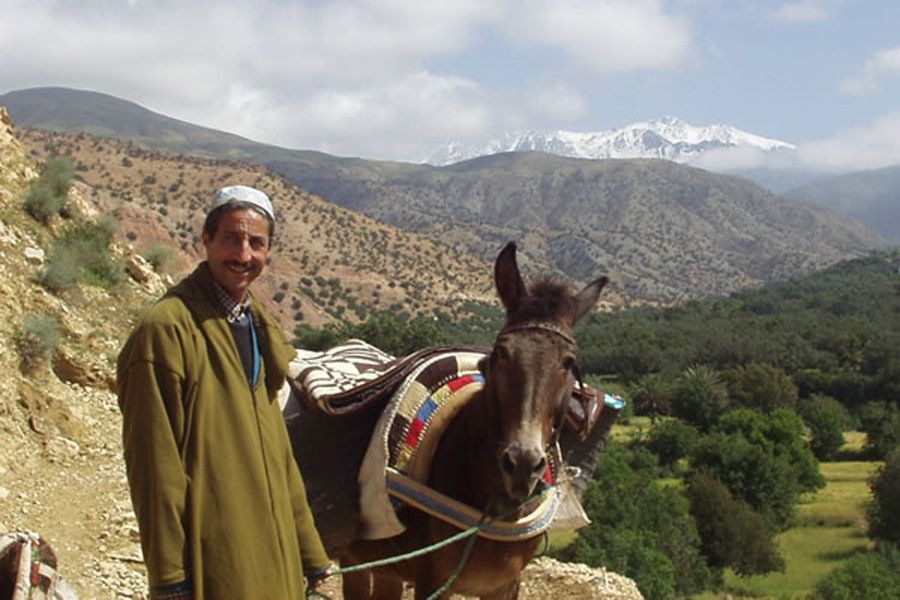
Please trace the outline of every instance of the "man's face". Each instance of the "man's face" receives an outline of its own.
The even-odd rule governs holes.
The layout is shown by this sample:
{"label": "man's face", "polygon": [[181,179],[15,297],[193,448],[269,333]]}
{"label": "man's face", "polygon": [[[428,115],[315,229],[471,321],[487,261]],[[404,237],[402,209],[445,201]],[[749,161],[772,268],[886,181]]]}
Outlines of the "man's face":
{"label": "man's face", "polygon": [[222,217],[214,237],[210,238],[206,232],[203,233],[203,242],[206,249],[208,264],[213,277],[235,300],[243,301],[249,286],[262,272],[269,250],[269,221],[255,209],[231,209]]}

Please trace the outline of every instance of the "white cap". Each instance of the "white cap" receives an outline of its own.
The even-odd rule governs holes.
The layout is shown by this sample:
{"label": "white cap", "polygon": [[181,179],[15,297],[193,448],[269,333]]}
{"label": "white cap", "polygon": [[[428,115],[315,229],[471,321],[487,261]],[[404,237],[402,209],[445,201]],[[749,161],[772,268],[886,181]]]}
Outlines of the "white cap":
{"label": "white cap", "polygon": [[261,191],[248,186],[236,185],[222,188],[216,192],[210,211],[211,212],[217,208],[231,202],[245,202],[253,205],[260,209],[270,220],[274,221],[274,213],[271,201],[267,195]]}

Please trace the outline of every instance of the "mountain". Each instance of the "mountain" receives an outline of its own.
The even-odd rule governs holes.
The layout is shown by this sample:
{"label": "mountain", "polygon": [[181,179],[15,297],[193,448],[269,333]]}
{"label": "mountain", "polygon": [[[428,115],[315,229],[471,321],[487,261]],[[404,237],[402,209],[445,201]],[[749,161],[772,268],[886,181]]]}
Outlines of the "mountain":
{"label": "mountain", "polygon": [[[321,153],[278,148],[166,118],[128,102],[108,106],[112,96],[59,89],[37,89],[0,95],[0,103],[9,103],[11,117],[28,116],[24,125],[68,131],[105,130],[133,143],[122,152],[148,154],[147,149],[264,165],[308,193],[391,226],[413,232],[448,251],[440,259],[457,261],[470,256],[489,262],[507,239],[519,239],[521,264],[526,271],[551,271],[582,281],[604,273],[611,276],[610,294],[625,301],[667,303],[727,293],[744,286],[801,275],[885,245],[886,241],[828,207],[782,199],[742,179],[712,173],[666,160],[644,159],[612,160],[571,159],[542,153],[509,153],[487,156],[444,167],[332,157]],[[32,152],[47,152],[49,147],[70,150],[102,187],[105,170],[123,170],[115,161],[93,173],[95,140],[78,141],[77,134],[43,134],[22,130]],[[215,174],[206,185],[191,181],[193,194],[215,184]],[[137,172],[148,178],[158,167],[148,162]],[[155,199],[169,192],[157,183],[149,193]],[[436,267],[426,267],[429,276],[449,277]],[[328,266],[340,260],[333,249]],[[389,277],[390,266],[382,266],[382,277]],[[120,176],[135,178],[134,169]]]}
{"label": "mountain", "polygon": [[506,152],[542,152],[573,158],[602,159],[615,158],[658,158],[685,164],[691,162],[708,150],[745,146],[766,151],[793,149],[791,144],[754,135],[726,125],[695,127],[673,117],[640,122],[617,129],[595,132],[575,132],[558,130],[526,131],[507,134],[500,138],[473,144],[453,143],[435,151],[425,162],[437,166],[443,166],[482,156]]}
{"label": "mountain", "polygon": [[832,207],[865,224],[872,230],[895,242],[900,242],[900,165],[871,171],[859,172],[823,179],[784,193],[786,197],[801,200],[815,202]]}

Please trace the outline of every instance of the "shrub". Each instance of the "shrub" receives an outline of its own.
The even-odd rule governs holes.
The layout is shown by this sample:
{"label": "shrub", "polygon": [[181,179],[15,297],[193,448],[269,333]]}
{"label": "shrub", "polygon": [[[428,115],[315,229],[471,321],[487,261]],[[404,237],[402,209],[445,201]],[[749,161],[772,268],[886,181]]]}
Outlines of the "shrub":
{"label": "shrub", "polygon": [[706,473],[697,471],[688,481],[687,494],[690,501],[690,511],[695,520],[702,543],[702,548],[710,566],[722,569],[730,566],[740,575],[762,574],[774,571],[785,571],[785,562],[779,554],[774,539],[775,529],[745,502],[735,499],[722,482]]}
{"label": "shrub", "polygon": [[797,414],[787,409],[778,409],[767,415],[748,409],[740,408],[725,414],[711,433],[701,440],[692,458],[691,467],[693,472],[704,472],[720,480],[734,497],[743,501],[779,527],[784,527],[789,523],[801,494],[824,486],[824,480],[819,471],[817,462],[803,440],[803,423]]}
{"label": "shrub", "polygon": [[38,221],[46,224],[51,217],[62,213],[66,203],[67,196],[74,174],[74,162],[71,157],[64,156],[50,159],[45,163],[40,176],[30,184],[29,191],[24,201],[24,207],[27,212]]}
{"label": "shrub", "polygon": [[31,371],[43,360],[54,353],[61,336],[58,320],[54,317],[26,315],[23,320],[23,325],[21,333],[16,341],[21,358],[23,371]]}
{"label": "shrub", "polygon": [[123,277],[123,268],[109,256],[108,247],[112,239],[112,233],[115,223],[109,219],[104,219],[96,223],[85,223],[71,229],[56,243],[46,267],[38,274],[38,282],[51,291],[58,293],[71,288],[79,281],[86,284],[109,288],[121,281]]}
{"label": "shrub", "polygon": [[855,600],[863,598],[867,600],[897,600],[900,596],[900,575],[896,564],[891,565],[890,557],[878,552],[868,552],[854,555],[842,566],[834,570],[818,582],[813,593],[809,596],[809,600]]}
{"label": "shrub", "polygon": [[880,466],[869,482],[872,495],[872,500],[866,505],[866,513],[868,524],[868,534],[872,538],[900,545],[900,499],[900,446],[887,455],[884,465]]}
{"label": "shrub", "polygon": [[798,398],[798,389],[791,379],[782,369],[766,364],[755,363],[737,368],[730,372],[728,386],[731,403],[751,408],[756,408],[764,412],[768,412],[778,407],[795,409]]}
{"label": "shrub", "polygon": [[823,461],[832,458],[844,444],[843,426],[850,419],[847,411],[841,404],[831,397],[818,394],[813,394],[810,398],[801,402],[800,407],[801,414],[812,435],[810,446],[817,459]]}
{"label": "shrub", "polygon": [[675,385],[672,400],[672,414],[698,427],[702,431],[706,431],[714,425],[727,406],[727,391],[715,371],[703,365],[699,365],[685,370]]}
{"label": "shrub", "polygon": [[633,468],[634,457],[625,449],[611,448],[598,459],[595,477],[584,494],[583,505],[592,523],[579,531],[576,540],[556,554],[563,560],[582,562],[592,566],[602,566],[631,577],[648,600],[697,593],[709,583],[710,573],[700,551],[700,540],[695,524],[688,511],[688,501],[678,488],[659,485],[647,470]]}
{"label": "shrub", "polygon": [[872,402],[865,405],[860,413],[861,428],[867,435],[867,448],[878,458],[883,458],[900,443],[900,408],[897,404],[882,402]]}
{"label": "shrub", "polygon": [[74,161],[71,156],[65,155],[55,157],[48,160],[45,164],[40,178],[50,189],[53,194],[64,199],[70,189],[74,176]]}
{"label": "shrub", "polygon": [[24,207],[27,213],[40,222],[46,224],[52,216],[59,215],[66,200],[54,194],[50,187],[38,181],[32,183],[24,201]]}
{"label": "shrub", "polygon": [[170,260],[174,252],[171,246],[160,244],[154,244],[143,251],[143,256],[151,265],[157,271],[161,270],[166,263]]}
{"label": "shrub", "polygon": [[44,268],[38,272],[37,279],[38,283],[53,293],[60,293],[70,289],[76,285],[78,281],[80,270],[80,266],[77,261],[76,257],[66,252],[54,251]]}
{"label": "shrub", "polygon": [[682,458],[687,458],[692,453],[700,438],[700,434],[696,428],[678,419],[667,419],[652,426],[646,446],[659,457],[660,464],[664,466],[672,465]]}

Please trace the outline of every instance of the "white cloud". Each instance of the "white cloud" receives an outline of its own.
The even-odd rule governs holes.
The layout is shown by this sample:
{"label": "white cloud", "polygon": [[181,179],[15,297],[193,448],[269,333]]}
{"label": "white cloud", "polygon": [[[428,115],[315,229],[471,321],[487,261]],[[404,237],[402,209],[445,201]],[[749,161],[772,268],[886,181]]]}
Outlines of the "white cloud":
{"label": "white cloud", "polygon": [[889,79],[900,77],[900,46],[893,48],[879,51],[866,61],[860,74],[854,77],[843,80],[840,84],[841,91],[850,94],[860,95],[873,92]]}
{"label": "white cloud", "polygon": [[539,89],[532,100],[531,105],[533,111],[556,122],[571,121],[586,116],[588,108],[587,102],[582,94],[564,82],[558,82]]}
{"label": "white cloud", "polygon": [[802,164],[822,170],[841,172],[876,169],[900,164],[900,112],[893,112],[880,117],[868,124],[847,129],[839,132],[827,139],[801,144],[797,149]]}
{"label": "white cloud", "polygon": [[680,66],[692,51],[692,28],[687,17],[667,13],[662,2],[655,0],[556,0],[552,2],[531,0],[523,2],[522,9],[509,14],[508,33],[560,50],[596,73],[624,72],[639,69],[668,69]]}
{"label": "white cloud", "polygon": [[715,171],[728,171],[763,168],[778,170],[800,170],[834,174],[877,169],[900,164],[900,111],[883,115],[869,123],[839,131],[827,138],[798,144],[796,150],[786,150],[770,153],[747,147],[728,148],[707,152],[692,165]]}

